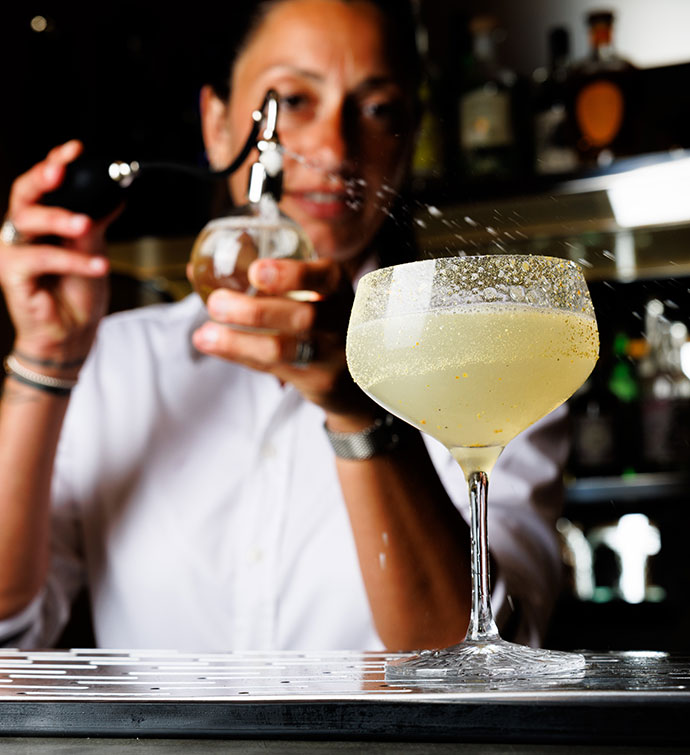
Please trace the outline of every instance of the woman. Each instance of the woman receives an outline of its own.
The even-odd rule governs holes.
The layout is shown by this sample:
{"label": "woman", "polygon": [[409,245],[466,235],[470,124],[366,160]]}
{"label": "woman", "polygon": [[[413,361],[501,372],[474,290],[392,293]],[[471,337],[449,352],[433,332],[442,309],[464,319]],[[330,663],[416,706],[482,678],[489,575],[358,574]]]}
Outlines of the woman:
{"label": "woman", "polygon": [[[53,644],[69,613],[71,600],[82,584],[88,584],[98,645],[216,650],[255,648],[385,648],[396,650],[449,645],[463,637],[469,614],[469,535],[458,507],[465,508],[465,481],[448,453],[405,427],[381,424],[381,412],[350,380],[344,358],[344,333],[356,277],[401,250],[385,246],[389,207],[405,180],[415,121],[416,68],[411,23],[405,23],[401,3],[366,0],[280,0],[259,6],[226,79],[202,90],[201,105],[204,139],[212,165],[227,165],[247,136],[250,114],[271,87],[281,96],[279,134],[287,152],[282,208],[306,229],[320,257],[314,262],[260,260],[250,268],[250,281],[265,297],[218,290],[208,298],[208,312],[195,295],[175,305],[149,308],[102,319],[105,297],[104,233],[107,223],[39,204],[41,196],[59,185],[66,165],[81,149],[73,142],[56,149],[14,184],[0,257],[0,276],[17,334],[0,412],[0,458],[0,472],[5,480],[0,515],[0,637],[26,647]],[[509,592],[522,608],[521,639],[537,642],[558,584],[558,553],[552,527],[563,453],[555,415],[516,442],[495,473],[492,528],[499,621],[510,613]],[[280,294],[305,287],[319,293],[319,302],[295,302]],[[243,203],[247,177],[241,170],[229,182],[234,201]],[[316,347],[311,363],[294,363],[304,340]],[[232,326],[273,328],[278,334],[252,334]],[[40,243],[45,236],[62,236],[63,248]],[[41,375],[59,379],[51,387]]]}

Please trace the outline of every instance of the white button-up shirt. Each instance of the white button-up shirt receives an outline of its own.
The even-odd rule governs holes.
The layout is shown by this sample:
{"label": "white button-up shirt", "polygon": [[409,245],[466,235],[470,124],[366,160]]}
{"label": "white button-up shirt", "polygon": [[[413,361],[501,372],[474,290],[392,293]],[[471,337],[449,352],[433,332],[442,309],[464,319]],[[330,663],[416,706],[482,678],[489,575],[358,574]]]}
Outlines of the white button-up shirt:
{"label": "white button-up shirt", "polygon": [[[255,649],[381,649],[381,642],[374,627],[331,448],[323,430],[324,412],[275,378],[220,359],[200,355],[191,345],[191,333],[205,318],[205,309],[195,294],[179,303],[138,309],[105,318],[71,399],[59,446],[53,485],[53,565],[43,592],[22,614],[0,622],[0,637],[20,647],[46,647],[54,643],[68,617],[73,598],[81,586],[88,584],[97,645],[104,647],[171,648],[203,652]],[[561,409],[511,442],[492,474],[488,535],[499,573],[493,601],[499,620],[515,601],[521,606],[520,640],[536,643],[543,631],[560,581],[560,556],[554,526],[561,505],[560,480],[566,447]],[[427,438],[429,451],[448,493],[467,518],[466,483],[458,466],[442,445]]]}

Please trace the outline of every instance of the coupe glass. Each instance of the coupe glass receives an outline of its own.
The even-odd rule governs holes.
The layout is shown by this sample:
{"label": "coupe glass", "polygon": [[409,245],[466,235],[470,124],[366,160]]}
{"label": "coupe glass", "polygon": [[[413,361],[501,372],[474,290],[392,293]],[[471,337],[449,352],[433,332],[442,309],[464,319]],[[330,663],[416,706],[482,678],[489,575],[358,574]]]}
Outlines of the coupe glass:
{"label": "coupe glass", "polygon": [[382,407],[445,444],[460,465],[469,486],[472,578],[472,599],[469,626],[464,642],[446,649],[420,652],[417,656],[390,664],[386,672],[389,679],[437,679],[465,681],[567,674],[584,668],[584,658],[579,654],[533,648],[501,640],[490,606],[489,554],[487,528],[487,496],[489,475],[507,442],[568,399],[590,374],[599,355],[598,331],[592,304],[581,269],[574,262],[554,257],[499,254],[424,260],[381,269],[363,276],[357,288],[347,335],[347,358],[350,371],[357,384]]}

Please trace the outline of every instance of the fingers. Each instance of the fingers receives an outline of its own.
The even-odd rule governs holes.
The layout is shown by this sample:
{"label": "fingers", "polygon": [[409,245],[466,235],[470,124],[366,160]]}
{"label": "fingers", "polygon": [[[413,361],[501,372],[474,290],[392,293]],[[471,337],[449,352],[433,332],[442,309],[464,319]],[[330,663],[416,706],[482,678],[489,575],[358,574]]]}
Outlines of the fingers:
{"label": "fingers", "polygon": [[16,180],[13,185],[9,205],[9,213],[14,218],[21,209],[37,202],[45,194],[57,188],[60,184],[64,176],[65,166],[76,158],[83,151],[83,145],[78,140],[72,140],[51,150],[43,161],[39,162]]}
{"label": "fingers", "polygon": [[100,277],[106,274],[110,265],[106,257],[100,256],[91,256],[76,252],[72,252],[49,246],[36,245],[29,248],[20,249],[10,258],[0,256],[0,272],[8,284],[15,284],[38,278],[44,275],[73,275],[87,277]]}
{"label": "fingers", "polygon": [[18,209],[12,213],[12,220],[14,224],[24,237],[33,238],[41,236],[54,235],[64,238],[73,239],[78,238],[89,231],[93,223],[89,216],[82,214],[76,214],[64,209],[55,207],[45,207],[41,205],[34,204]]}
{"label": "fingers", "polygon": [[343,274],[339,266],[331,260],[325,259],[302,262],[294,260],[266,259],[261,259],[253,262],[249,268],[249,281],[255,288],[263,293],[274,295],[286,294],[292,291],[312,291],[322,296],[326,296],[336,291],[342,281]]}
{"label": "fingers", "polygon": [[222,357],[231,361],[237,362],[258,370],[269,371],[294,362],[298,351],[299,337],[281,334],[269,333],[246,332],[213,322],[206,322],[193,335],[193,344],[201,352]]}
{"label": "fingers", "polygon": [[[212,320],[206,323],[193,334],[193,344],[199,351],[239,363],[251,368],[273,373],[282,380],[291,381],[311,397],[325,395],[344,364],[344,330],[340,325],[346,321],[353,289],[336,263],[331,260],[308,261],[264,259],[255,261],[250,268],[250,280],[261,295],[253,296],[221,288],[211,293],[206,303]],[[311,300],[298,300],[285,296],[291,292],[306,290],[316,293]],[[340,294],[345,290],[349,291],[349,298]]]}
{"label": "fingers", "polygon": [[297,335],[307,332],[313,327],[316,314],[312,304],[279,297],[253,297],[225,289],[218,289],[209,296],[207,303],[210,316],[217,322],[247,328],[280,332],[290,335]]}
{"label": "fingers", "polygon": [[206,323],[194,334],[193,343],[200,351],[242,363],[253,368],[266,371],[295,362],[301,344],[313,326],[315,319],[315,309],[311,304],[278,297],[255,297],[219,288],[211,294],[207,302],[209,313],[214,321]]}
{"label": "fingers", "polygon": [[44,160],[34,166],[15,181],[12,188],[9,205],[8,214],[17,229],[27,241],[32,241],[44,236],[54,236],[73,241],[84,239],[94,231],[95,223],[89,216],[57,207],[47,207],[40,204],[41,197],[57,188],[63,181],[66,165],[76,158],[83,150],[82,142],[72,140],[50,151]]}

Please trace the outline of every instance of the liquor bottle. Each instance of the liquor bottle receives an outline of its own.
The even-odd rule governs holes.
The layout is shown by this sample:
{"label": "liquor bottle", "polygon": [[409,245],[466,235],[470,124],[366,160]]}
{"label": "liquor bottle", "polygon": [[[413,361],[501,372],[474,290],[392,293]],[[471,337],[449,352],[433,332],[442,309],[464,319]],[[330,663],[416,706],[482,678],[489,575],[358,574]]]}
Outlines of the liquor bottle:
{"label": "liquor bottle", "polygon": [[615,397],[614,406],[614,419],[616,443],[617,473],[623,475],[634,474],[639,467],[639,440],[641,431],[639,405],[640,387],[636,369],[630,357],[630,340],[625,333],[617,333],[613,342],[613,363],[608,377],[607,386],[609,392]]}
{"label": "liquor bottle", "polygon": [[601,370],[597,368],[586,382],[569,400],[570,418],[571,450],[567,467],[569,472],[576,477],[609,476],[618,474],[616,453],[615,407],[612,396],[606,389]]}
{"label": "liquor bottle", "polygon": [[629,354],[630,339],[623,333],[617,333],[614,337],[610,349],[603,353],[601,361],[581,391],[577,392],[570,401],[571,419],[571,457],[568,469],[576,476],[614,476],[635,474],[639,465],[639,439],[640,435],[639,402],[640,391],[637,372]]}
{"label": "liquor bottle", "polygon": [[642,446],[645,468],[649,471],[670,471],[685,470],[690,460],[690,379],[682,369],[681,351],[687,340],[687,327],[684,323],[672,322],[665,318],[663,304],[656,299],[647,303],[645,321],[645,333],[649,346],[648,355],[640,365],[642,388],[641,410],[642,414]]}
{"label": "liquor bottle", "polygon": [[645,471],[660,471],[671,467],[673,453],[670,443],[671,405],[671,385],[665,370],[663,349],[664,335],[669,323],[664,316],[664,306],[662,302],[653,298],[645,305],[644,328],[644,337],[647,343],[647,352],[640,362],[638,370],[641,384],[641,421],[642,425],[641,446],[642,463]]}
{"label": "liquor bottle", "polygon": [[531,167],[532,158],[526,147],[526,113],[529,109],[529,102],[523,81],[511,70],[500,64],[495,46],[500,34],[497,19],[491,16],[476,16],[470,23],[472,38],[472,58],[469,70],[463,80],[458,113],[460,153],[460,170],[469,181],[482,181],[515,178]]}
{"label": "liquor bottle", "polygon": [[684,322],[671,322],[669,329],[668,337],[669,371],[671,379],[673,408],[672,417],[671,437],[675,454],[674,469],[686,471],[690,460],[690,377],[684,372],[682,354],[684,348],[688,341],[688,329]]}
{"label": "liquor bottle", "polygon": [[444,142],[445,138],[440,111],[438,91],[440,89],[438,69],[430,55],[429,48],[428,29],[421,15],[421,9],[417,4],[416,9],[417,19],[416,30],[417,46],[424,65],[424,73],[419,92],[421,115],[412,161],[412,186],[416,192],[423,193],[442,183],[446,172]]}
{"label": "liquor bottle", "polygon": [[443,131],[435,105],[431,86],[429,80],[425,78],[420,87],[420,101],[422,112],[412,162],[412,176],[413,188],[418,192],[424,192],[432,186],[441,183],[444,177],[445,169],[443,157]]}
{"label": "liquor bottle", "polygon": [[569,83],[569,118],[574,130],[575,146],[584,166],[606,165],[616,157],[633,154],[635,150],[635,67],[618,55],[613,44],[614,14],[610,11],[592,11],[587,16],[590,45],[589,57],[573,67]]}
{"label": "liquor bottle", "polygon": [[535,153],[535,173],[542,175],[566,174],[572,172],[577,168],[578,160],[571,128],[567,116],[567,85],[570,63],[570,37],[567,28],[558,26],[552,29],[548,35],[549,66],[536,69],[533,76],[535,86],[533,110],[534,145]]}

